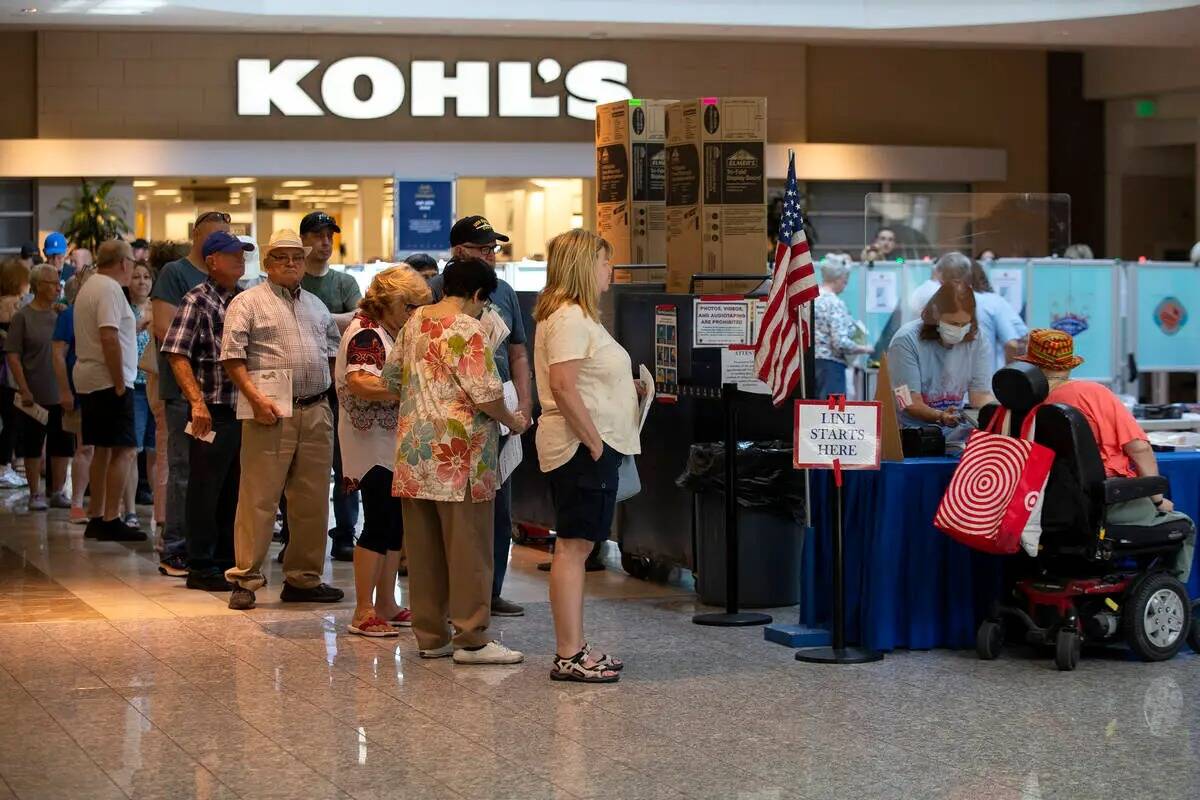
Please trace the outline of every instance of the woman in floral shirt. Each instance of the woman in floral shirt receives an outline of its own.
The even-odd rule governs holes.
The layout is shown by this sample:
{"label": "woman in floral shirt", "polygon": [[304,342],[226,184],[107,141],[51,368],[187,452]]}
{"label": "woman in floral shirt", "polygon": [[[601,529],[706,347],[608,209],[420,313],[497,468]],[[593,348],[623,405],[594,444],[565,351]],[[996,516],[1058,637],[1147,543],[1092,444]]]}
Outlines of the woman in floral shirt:
{"label": "woman in floral shirt", "polygon": [[860,353],[871,353],[872,348],[857,343],[851,338],[856,325],[846,305],[839,296],[846,288],[849,278],[849,266],[847,258],[829,255],[821,263],[822,283],[819,296],[814,304],[815,354],[815,367],[817,387],[817,399],[825,399],[831,394],[847,394],[846,371],[848,358]]}
{"label": "woman in floral shirt", "polygon": [[418,309],[405,325],[384,376],[398,385],[399,406],[393,494],[402,498],[413,628],[423,658],[453,657],[455,662],[470,664],[511,664],[523,660],[522,654],[490,640],[486,632],[490,621],[494,497],[498,484],[498,420],[519,434],[529,425],[523,414],[507,410],[487,333],[478,319],[498,284],[494,270],[482,260],[451,261],[444,273],[444,297],[438,304]]}

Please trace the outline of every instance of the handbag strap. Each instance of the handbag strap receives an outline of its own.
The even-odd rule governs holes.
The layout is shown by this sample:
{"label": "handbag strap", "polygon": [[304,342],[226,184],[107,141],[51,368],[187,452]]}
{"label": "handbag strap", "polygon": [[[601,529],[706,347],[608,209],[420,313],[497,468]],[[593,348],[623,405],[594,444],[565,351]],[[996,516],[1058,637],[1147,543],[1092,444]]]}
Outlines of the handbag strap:
{"label": "handbag strap", "polygon": [[1039,409],[1046,405],[1044,401],[1034,406],[1026,415],[1022,425],[1019,438],[1032,441],[1035,431],[1036,416]]}
{"label": "handbag strap", "polygon": [[1000,433],[1000,427],[1007,418],[1007,410],[1003,406],[999,406],[992,416],[984,430],[989,433]]}

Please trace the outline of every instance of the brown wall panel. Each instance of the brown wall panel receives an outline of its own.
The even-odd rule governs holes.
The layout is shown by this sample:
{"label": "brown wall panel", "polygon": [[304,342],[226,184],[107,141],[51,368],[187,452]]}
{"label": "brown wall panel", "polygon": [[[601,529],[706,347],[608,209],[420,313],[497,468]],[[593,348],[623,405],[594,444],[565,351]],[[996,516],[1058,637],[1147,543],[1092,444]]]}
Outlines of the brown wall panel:
{"label": "brown wall panel", "polygon": [[0,116],[0,138],[33,138],[37,136],[37,116],[38,110],[36,73],[37,57],[37,38],[35,33],[18,31],[0,31],[0,72],[4,77],[4,103],[3,112]]}

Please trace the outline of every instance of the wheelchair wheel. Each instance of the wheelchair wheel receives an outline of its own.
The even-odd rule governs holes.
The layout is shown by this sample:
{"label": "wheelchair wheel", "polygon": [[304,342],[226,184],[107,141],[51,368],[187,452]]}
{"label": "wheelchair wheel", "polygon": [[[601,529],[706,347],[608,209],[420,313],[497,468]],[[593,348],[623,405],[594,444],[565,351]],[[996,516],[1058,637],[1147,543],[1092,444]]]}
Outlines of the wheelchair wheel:
{"label": "wheelchair wheel", "polygon": [[985,620],[980,626],[977,633],[976,648],[979,658],[983,660],[994,660],[1000,655],[1004,642],[1004,629],[1001,623],[991,620]]}
{"label": "wheelchair wheel", "polygon": [[1186,588],[1174,577],[1165,573],[1154,573],[1140,581],[1125,601],[1122,617],[1122,630],[1129,647],[1145,661],[1162,661],[1175,656],[1191,633],[1192,611]]}
{"label": "wheelchair wheel", "polygon": [[1059,630],[1056,637],[1055,658],[1055,664],[1059,671],[1072,671],[1077,667],[1080,656],[1081,646],[1081,638],[1078,632],[1074,630],[1064,628]]}

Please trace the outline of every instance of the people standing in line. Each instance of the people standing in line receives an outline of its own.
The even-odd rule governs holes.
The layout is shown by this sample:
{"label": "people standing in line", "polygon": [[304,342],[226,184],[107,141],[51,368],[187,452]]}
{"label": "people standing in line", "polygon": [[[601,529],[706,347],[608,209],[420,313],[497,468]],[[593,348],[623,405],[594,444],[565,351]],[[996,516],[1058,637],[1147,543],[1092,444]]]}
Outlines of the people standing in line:
{"label": "people standing in line", "polygon": [[82,413],[82,442],[95,448],[90,471],[90,517],[85,536],[112,541],[144,541],[147,537],[141,530],[127,527],[119,516],[125,481],[129,474],[129,463],[135,456],[134,414],[132,386],[136,378],[136,325],[133,312],[124,291],[132,275],[134,264],[129,243],[111,239],[102,244],[97,253],[96,272],[80,289],[75,306],[76,362],[73,373]]}
{"label": "people standing in line", "polygon": [[[189,477],[189,442],[184,430],[188,422],[189,406],[180,392],[165,356],[159,352],[159,393],[164,403],[167,426],[167,445],[168,481],[166,504],[166,525],[156,545],[159,549],[159,572],[170,577],[186,577],[186,500]],[[230,217],[225,212],[205,211],[196,218],[192,233],[191,248],[187,255],[164,266],[152,290],[153,324],[155,340],[160,347],[176,314],[183,295],[207,279],[202,249],[207,237],[218,231],[228,232]]]}
{"label": "people standing in line", "polygon": [[[152,321],[150,294],[154,280],[149,267],[145,262],[136,262],[128,289],[129,300],[134,311],[137,334],[137,353],[139,366],[133,389],[134,401],[136,453],[146,453],[147,469],[152,475],[155,461],[155,450],[153,422],[147,397],[147,375],[140,367],[144,354],[153,338],[151,333]],[[124,521],[130,527],[141,527],[136,512],[139,479],[138,460],[136,456],[131,466],[130,480],[126,484]]]}
{"label": "people standing in line", "polygon": [[[287,493],[290,540],[283,564],[284,582],[280,597],[283,602],[339,602],[345,593],[322,582],[329,503],[329,479],[333,456],[333,419],[328,400],[331,367],[341,341],[337,327],[323,302],[300,286],[308,250],[293,230],[276,230],[265,250],[264,264],[268,280],[239,294],[227,308],[222,337],[221,362],[224,369],[252,411],[254,417],[243,420],[238,503],[235,524],[235,566],[226,572],[226,579],[235,585],[229,604],[232,609],[245,610],[255,607],[255,592],[267,583],[262,567],[268,553],[280,495]],[[275,387],[290,372],[291,406],[286,417],[281,395],[269,396],[268,373],[276,373]]]}
{"label": "people standing in line", "polygon": [[136,238],[130,243],[133,253],[136,262],[144,262],[149,263],[150,255],[150,245],[145,238]]}
{"label": "people standing in line", "polygon": [[[16,441],[17,412],[15,405],[17,390],[7,366],[7,358],[0,361],[0,489],[15,489],[25,487],[28,482],[14,470],[12,462]],[[0,350],[3,346],[12,320],[23,304],[30,287],[30,269],[20,259],[10,259],[0,264]]]}
{"label": "people standing in line", "polygon": [[979,261],[971,261],[969,278],[975,297],[981,337],[991,346],[993,359],[992,365],[994,370],[999,370],[1023,352],[1029,331],[1023,319],[1006,299],[994,291],[983,267]]}
{"label": "people standing in line", "polygon": [[[326,306],[339,330],[344,331],[349,325],[362,298],[357,281],[345,272],[330,269],[329,263],[333,253],[333,236],[342,233],[334,218],[322,211],[313,211],[303,218],[300,225],[301,240],[308,250],[301,287],[319,298]],[[345,491],[338,433],[339,405],[336,391],[330,389],[329,401],[334,420],[334,482],[332,496],[335,525],[329,532],[331,543],[331,558],[342,561],[354,560],[354,539],[359,517],[359,496],[356,491]]]}
{"label": "people standing in line", "polygon": [[[74,324],[75,305],[79,290],[95,271],[93,267],[89,266],[69,280],[65,291],[66,307],[58,316],[53,336],[53,350],[54,368],[59,390],[60,402],[64,415],[64,429],[66,425],[67,414],[75,417],[75,428],[77,432],[80,411],[78,394],[74,385],[73,372],[76,359]],[[69,521],[73,524],[84,525],[90,520],[83,504],[90,478],[89,474],[94,453],[94,447],[82,443],[77,434],[75,452],[71,465],[71,481],[72,489]]]}
{"label": "people standing in line", "polygon": [[[143,354],[139,366],[146,375],[147,400],[154,422],[156,461],[156,472],[152,489],[154,501],[155,536],[156,548],[161,551],[167,516],[166,508],[169,488],[168,441],[168,428],[165,403],[160,393],[159,366],[159,349],[156,345]],[[184,258],[189,251],[189,245],[181,242],[163,241],[153,241],[149,249],[149,265],[157,282],[167,264]]]}
{"label": "people standing in line", "polygon": [[66,262],[61,271],[61,278],[66,282],[78,275],[85,269],[94,266],[92,252],[85,248],[74,248],[69,251]]}
{"label": "people standing in line", "polygon": [[[25,463],[25,472],[30,491],[28,510],[43,511],[49,507],[70,508],[70,502],[64,491],[67,469],[74,452],[74,436],[62,429],[63,414],[52,354],[52,338],[58,313],[54,306],[60,295],[60,283],[57,270],[52,264],[43,264],[34,268],[31,275],[32,301],[17,312],[12,319],[5,342],[7,366],[17,386],[17,422],[19,449]],[[50,498],[42,490],[42,463],[43,447],[50,461],[46,488]],[[46,422],[40,422],[28,413],[40,407],[48,414]]]}
{"label": "people standing in line", "polygon": [[425,253],[413,253],[403,259],[403,263],[409,266],[420,274],[422,278],[428,282],[439,275],[439,268],[437,260],[431,256]]}
{"label": "people standing in line", "polygon": [[[497,288],[491,296],[488,309],[482,320],[493,344],[496,367],[502,383],[512,382],[518,401],[518,409],[528,418],[532,412],[531,372],[524,321],[516,293],[508,283],[498,277]],[[523,607],[502,597],[503,583],[506,575],[512,539],[511,476],[498,488],[494,505],[495,521],[493,530],[494,564],[492,595],[492,614],[496,616],[523,616]],[[469,216],[457,221],[451,229],[450,238],[453,260],[480,259],[495,271],[500,242],[509,242],[509,237],[496,232],[485,217]],[[443,275],[430,279],[430,285],[435,301],[441,298],[444,281]]]}
{"label": "people standing in line", "polygon": [[64,281],[71,277],[71,273],[64,275],[62,274],[67,261],[68,242],[62,233],[55,231],[47,235],[43,244],[43,252],[46,264],[54,268],[58,280]]}
{"label": "people standing in line", "polygon": [[452,657],[459,664],[510,664],[522,661],[524,656],[489,638],[493,560],[494,500],[499,483],[497,420],[519,434],[528,427],[528,419],[521,410],[509,411],[485,328],[479,320],[498,284],[493,267],[481,259],[450,261],[444,273],[444,297],[439,303],[417,309],[405,326],[385,372],[399,399],[393,493],[402,499],[413,628],[422,658]]}
{"label": "people standing in line", "polygon": [[858,344],[852,337],[857,326],[841,296],[849,282],[850,270],[848,258],[828,256],[820,264],[822,279],[819,296],[814,303],[814,345],[817,399],[825,399],[832,395],[845,395],[847,391],[846,371],[849,359],[856,355],[874,352],[872,347]]}
{"label": "people standing in line", "polygon": [[424,279],[408,266],[394,266],[376,274],[361,305],[342,337],[336,361],[334,379],[340,407],[339,419],[341,458],[347,488],[361,492],[365,520],[354,553],[356,605],[349,629],[352,633],[372,637],[396,635],[395,627],[411,625],[412,612],[396,603],[396,581],[404,539],[401,500],[392,494],[397,432],[398,402],[382,375],[400,331],[416,307],[428,304],[432,296]]}
{"label": "people standing in line", "polygon": [[239,291],[238,282],[245,271],[245,253],[254,249],[227,232],[217,230],[206,239],[202,249],[208,276],[206,281],[185,294],[162,346],[182,393],[190,405],[189,474],[204,478],[189,481],[186,510],[188,561],[187,588],[196,590],[225,592],[234,588],[225,578],[225,571],[234,567],[234,528],[239,496],[241,439],[241,424],[235,416],[236,394],[234,385],[220,364],[223,330],[227,308]]}
{"label": "people standing in line", "polygon": [[535,438],[541,470],[548,474],[556,520],[556,539],[550,578],[550,599],[556,638],[556,653],[551,673],[552,679],[588,682],[615,682],[624,666],[619,660],[590,649],[583,632],[584,567],[595,542],[608,539],[614,516],[621,458],[640,453],[638,397],[649,389],[634,381],[631,358],[600,323],[599,300],[612,281],[611,247],[604,239],[578,228],[555,237],[548,245],[547,283],[533,312],[537,323],[534,352],[542,409]]}

